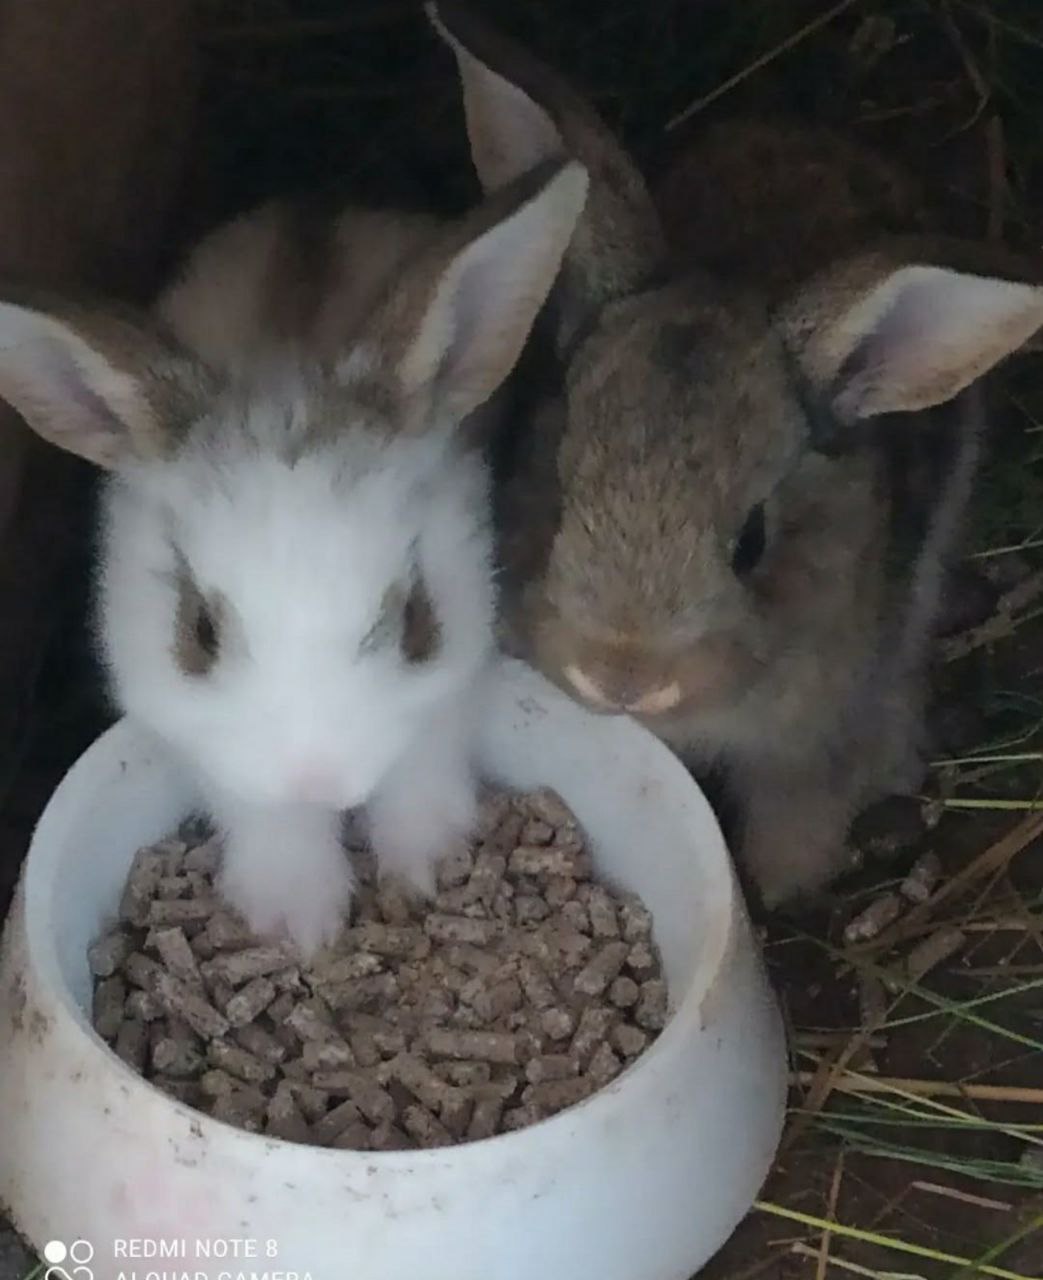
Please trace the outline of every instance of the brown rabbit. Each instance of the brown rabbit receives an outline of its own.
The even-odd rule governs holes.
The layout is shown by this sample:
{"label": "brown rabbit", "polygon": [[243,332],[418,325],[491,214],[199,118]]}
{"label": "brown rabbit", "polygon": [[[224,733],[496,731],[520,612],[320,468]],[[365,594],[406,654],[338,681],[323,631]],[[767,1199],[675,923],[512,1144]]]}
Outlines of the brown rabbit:
{"label": "brown rabbit", "polygon": [[[815,194],[837,185],[809,180],[806,219],[723,185],[753,126],[707,139],[707,185],[672,183],[675,196],[687,186],[706,236],[695,255],[732,271],[731,279],[692,272],[672,263],[659,215],[636,168],[590,107],[557,76],[452,3],[431,15],[457,57],[473,158],[483,186],[497,188],[548,155],[570,153],[587,165],[590,193],[559,278],[554,315],[562,378],[534,409],[503,500],[504,642],[577,698],[606,713],[632,713],[700,770],[722,764],[744,813],[736,849],[768,906],[818,887],[843,868],[847,823],[860,806],[918,782],[927,643],[937,618],[942,569],[958,534],[978,458],[982,413],[976,381],[1043,326],[1043,293],[1015,269],[975,266],[974,246],[915,239],[867,243],[867,200],[892,213],[904,204],[879,177],[853,186],[852,212],[823,216],[830,232],[789,244],[784,233],[816,224]],[[761,153],[785,154],[785,132],[758,125]],[[750,271],[734,231],[746,220]],[[698,155],[684,160],[691,179],[699,170]],[[789,180],[780,195],[798,198],[798,184]]]}

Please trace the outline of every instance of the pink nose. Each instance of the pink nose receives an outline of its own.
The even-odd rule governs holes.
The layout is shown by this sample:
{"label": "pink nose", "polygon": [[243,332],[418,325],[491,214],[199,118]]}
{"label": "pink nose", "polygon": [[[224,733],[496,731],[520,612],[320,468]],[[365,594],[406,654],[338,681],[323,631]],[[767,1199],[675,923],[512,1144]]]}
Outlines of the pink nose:
{"label": "pink nose", "polygon": [[339,778],[333,770],[320,764],[312,764],[300,768],[292,775],[288,789],[288,796],[291,800],[307,803],[337,804],[339,795],[343,790]]}

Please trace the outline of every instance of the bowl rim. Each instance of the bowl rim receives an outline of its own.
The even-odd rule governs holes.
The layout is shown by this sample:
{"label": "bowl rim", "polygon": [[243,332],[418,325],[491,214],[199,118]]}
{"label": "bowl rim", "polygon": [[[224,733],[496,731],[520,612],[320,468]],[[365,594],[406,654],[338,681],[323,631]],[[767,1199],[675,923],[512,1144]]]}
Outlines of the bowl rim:
{"label": "bowl rim", "polygon": [[46,902],[46,883],[41,881],[40,847],[50,845],[57,850],[67,843],[62,830],[67,806],[54,804],[59,795],[75,792],[103,759],[116,763],[137,734],[156,747],[162,769],[177,771],[177,757],[163,742],[125,716],[101,733],[72,764],[50,797],[34,831],[25,862],[20,898],[25,950],[24,961],[82,1045],[99,1078],[106,1075],[131,1090],[126,1099],[127,1107],[149,1102],[192,1124],[204,1138],[213,1126],[213,1141],[245,1142],[257,1150],[303,1152],[346,1167],[378,1166],[390,1172],[425,1167],[432,1170],[445,1161],[483,1160],[491,1144],[513,1143],[512,1153],[522,1153],[525,1142],[538,1142],[555,1126],[559,1129],[595,1121],[605,1108],[618,1106],[617,1095],[627,1091],[639,1075],[657,1067],[684,1037],[703,1032],[702,1006],[712,995],[730,951],[743,906],[722,831],[701,788],[678,758],[645,728],[630,719],[615,718],[636,746],[655,759],[655,775],[668,785],[671,803],[691,807],[685,822],[704,828],[698,839],[698,874],[703,882],[706,925],[684,994],[656,1039],[614,1079],[574,1105],[521,1129],[442,1147],[379,1152],[344,1150],[299,1143],[236,1127],[172,1098],[118,1057],[94,1029],[63,977],[54,930],[45,927],[49,911],[30,911],[30,904]]}

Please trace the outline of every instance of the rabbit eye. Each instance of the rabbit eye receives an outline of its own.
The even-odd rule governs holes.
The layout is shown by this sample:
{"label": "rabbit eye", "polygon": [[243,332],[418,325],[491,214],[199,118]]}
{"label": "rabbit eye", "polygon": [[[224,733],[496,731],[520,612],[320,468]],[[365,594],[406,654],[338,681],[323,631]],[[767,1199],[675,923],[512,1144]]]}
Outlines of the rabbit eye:
{"label": "rabbit eye", "polygon": [[429,661],[438,650],[440,638],[440,625],[424,580],[418,576],[404,605],[401,639],[402,652],[407,661],[413,664]]}
{"label": "rabbit eye", "polygon": [[409,664],[419,664],[430,660],[438,650],[440,638],[440,625],[424,581],[417,575],[407,595],[405,586],[396,582],[385,595],[378,618],[362,642],[360,652],[369,653],[398,645],[402,655]]}
{"label": "rabbit eye", "polygon": [[764,553],[766,545],[766,530],[764,504],[759,502],[750,511],[735,543],[732,558],[732,569],[739,578],[753,571],[760,561]]}
{"label": "rabbit eye", "polygon": [[203,676],[209,673],[218,659],[221,641],[220,623],[216,606],[207,601],[186,570],[182,566],[177,577],[178,600],[175,618],[174,654],[180,668],[188,676]]}
{"label": "rabbit eye", "polygon": [[219,645],[216,620],[206,603],[201,603],[196,615],[195,626],[195,639],[198,646],[207,657],[211,659],[216,657]]}

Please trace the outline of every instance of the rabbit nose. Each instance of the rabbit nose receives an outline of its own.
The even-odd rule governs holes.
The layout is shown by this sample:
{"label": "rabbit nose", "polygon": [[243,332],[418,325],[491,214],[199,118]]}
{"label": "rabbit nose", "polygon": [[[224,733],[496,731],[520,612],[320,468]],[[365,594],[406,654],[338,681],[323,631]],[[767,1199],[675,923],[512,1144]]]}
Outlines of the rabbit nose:
{"label": "rabbit nose", "polygon": [[570,664],[563,669],[565,676],[581,696],[592,705],[604,710],[621,708],[621,704],[607,695],[605,691],[580,668]]}
{"label": "rabbit nose", "polygon": [[673,708],[680,702],[682,695],[680,685],[675,681],[670,684],[650,691],[625,704],[627,710],[641,714],[653,715],[660,714]]}
{"label": "rabbit nose", "polygon": [[615,709],[639,714],[652,715],[660,714],[673,708],[681,701],[682,693],[680,686],[676,681],[650,690],[641,690],[632,683],[617,689],[607,690],[579,667],[571,664],[565,668],[565,676],[585,700],[602,710]]}
{"label": "rabbit nose", "polygon": [[291,776],[288,791],[288,799],[298,802],[320,804],[338,804],[338,799],[343,789],[341,782],[334,770],[318,762],[314,762],[299,766]]}

